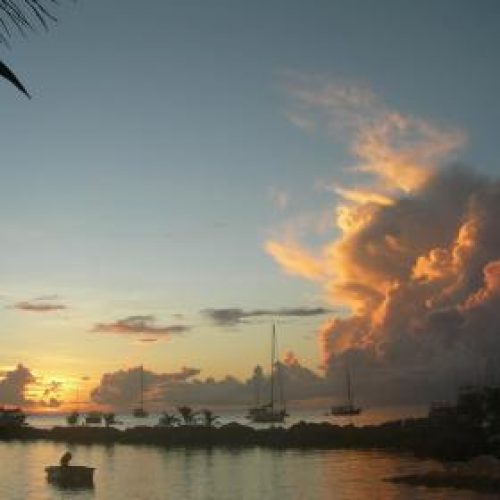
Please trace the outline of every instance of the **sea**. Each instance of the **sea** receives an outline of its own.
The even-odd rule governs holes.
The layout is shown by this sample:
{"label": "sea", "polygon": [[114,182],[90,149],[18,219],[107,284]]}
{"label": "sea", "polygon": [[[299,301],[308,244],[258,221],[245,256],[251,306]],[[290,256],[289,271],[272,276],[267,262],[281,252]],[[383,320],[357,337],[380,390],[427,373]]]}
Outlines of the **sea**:
{"label": "sea", "polygon": [[[201,449],[177,448],[171,449],[154,446],[114,444],[110,445],[71,445],[46,441],[26,442],[0,442],[0,500],[100,499],[119,500],[284,500],[430,499],[455,500],[499,498],[495,496],[445,488],[435,489],[395,484],[385,481],[389,477],[432,470],[441,467],[436,461],[416,458],[410,454],[375,451],[333,450],[278,450],[255,447],[240,449],[223,448]],[[73,455],[72,464],[95,467],[95,479],[93,488],[67,489],[46,482],[45,466],[58,464],[59,459],[68,449]],[[65,424],[64,416],[60,415],[29,416],[28,425],[45,428]],[[156,425],[159,416],[154,414],[145,419],[134,419],[126,414],[117,416],[123,428],[139,425]],[[296,420],[319,421],[332,421],[330,417],[315,414],[303,419],[299,414]],[[238,421],[239,416],[226,414],[220,418],[220,426],[227,421]]]}

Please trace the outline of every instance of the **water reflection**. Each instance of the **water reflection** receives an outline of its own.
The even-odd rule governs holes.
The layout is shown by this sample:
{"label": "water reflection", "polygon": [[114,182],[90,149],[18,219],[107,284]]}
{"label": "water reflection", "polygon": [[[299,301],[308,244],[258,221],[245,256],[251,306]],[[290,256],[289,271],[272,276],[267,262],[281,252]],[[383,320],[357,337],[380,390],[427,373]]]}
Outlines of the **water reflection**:
{"label": "water reflection", "polygon": [[[363,498],[391,500],[400,499],[486,499],[495,497],[451,490],[428,490],[383,482],[384,478],[398,474],[410,473],[437,466],[434,462],[417,460],[413,457],[379,452],[331,451],[268,450],[256,447],[242,450],[216,448],[212,449],[165,449],[157,447],[121,445],[105,446],[75,446],[46,442],[26,443],[0,443],[0,499],[29,500],[69,499],[82,500],[98,499],[171,500],[232,500],[236,498],[266,500],[303,500],[307,499],[328,500]],[[67,448],[73,455],[75,464],[96,466],[95,490],[64,490],[46,483],[44,467],[55,463]]]}

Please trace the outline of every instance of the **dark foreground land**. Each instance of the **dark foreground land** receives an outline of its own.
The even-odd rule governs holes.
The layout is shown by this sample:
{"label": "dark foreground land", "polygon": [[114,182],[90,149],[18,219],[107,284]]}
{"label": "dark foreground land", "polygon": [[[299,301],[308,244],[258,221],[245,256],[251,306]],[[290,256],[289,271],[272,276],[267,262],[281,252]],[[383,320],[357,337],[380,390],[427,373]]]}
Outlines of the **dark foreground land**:
{"label": "dark foreground land", "polygon": [[422,474],[406,475],[387,479],[388,481],[398,484],[404,484],[414,486],[424,486],[430,488],[453,488],[465,490],[469,490],[484,493],[496,493],[500,492],[500,478],[491,476],[484,474],[463,474],[451,473],[444,471],[435,471]]}
{"label": "dark foreground land", "polygon": [[73,444],[103,445],[126,444],[150,445],[170,448],[177,447],[209,448],[213,447],[244,448],[259,446],[276,449],[372,449],[411,453],[421,457],[433,458],[444,461],[442,471],[435,471],[409,476],[402,476],[386,479],[393,482],[426,487],[450,487],[497,494],[500,490],[500,441],[498,434],[484,427],[447,419],[437,421],[431,418],[421,418],[362,427],[333,425],[329,423],[299,423],[288,428],[276,427],[257,429],[235,423],[231,423],[220,427],[189,425],[170,427],[151,427],[143,426],[121,430],[111,427],[76,426],[41,429],[27,426],[14,428],[0,428],[0,441],[22,441],[27,442],[43,440]]}
{"label": "dark foreground land", "polygon": [[81,444],[143,444],[167,447],[230,447],[235,448],[259,446],[280,449],[295,448],[334,449],[382,449],[413,453],[418,456],[435,458],[443,460],[466,460],[479,455],[489,454],[500,457],[500,448],[498,440],[492,439],[491,435],[475,427],[449,425],[449,423],[438,424],[426,418],[391,422],[375,426],[356,427],[352,426],[338,426],[327,423],[299,423],[288,428],[276,427],[257,429],[235,423],[231,423],[220,427],[189,426],[167,427],[138,427],[122,430],[111,427],[106,428],[85,426],[69,427],[55,427],[51,429],[40,429],[27,426],[16,428],[0,428],[0,441],[16,440],[24,441],[47,440],[59,442]]}

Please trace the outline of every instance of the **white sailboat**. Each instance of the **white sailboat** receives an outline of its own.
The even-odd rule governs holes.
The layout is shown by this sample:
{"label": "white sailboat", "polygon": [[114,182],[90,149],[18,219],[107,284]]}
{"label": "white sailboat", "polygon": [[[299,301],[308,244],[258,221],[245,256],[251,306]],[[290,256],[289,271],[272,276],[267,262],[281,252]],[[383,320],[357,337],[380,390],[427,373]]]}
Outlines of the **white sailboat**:
{"label": "white sailboat", "polygon": [[[273,324],[272,332],[271,353],[270,378],[270,399],[269,403],[251,408],[249,409],[247,418],[256,423],[282,423],[287,415],[284,400],[278,408],[275,400],[276,392],[275,388],[276,370],[277,366],[279,371],[279,364],[277,364],[276,343],[276,338],[275,325]],[[283,399],[283,392],[281,387],[281,398]]]}
{"label": "white sailboat", "polygon": [[355,407],[354,403],[351,385],[351,380],[349,368],[350,367],[346,366],[346,378],[347,400],[345,404],[341,405],[336,405],[331,407],[330,414],[334,416],[355,416],[360,414],[362,410],[360,407]]}
{"label": "white sailboat", "polygon": [[148,416],[148,412],[145,410],[144,406],[143,391],[144,393],[143,372],[143,365],[141,365],[140,368],[140,406],[134,409],[133,412],[133,416],[137,418],[144,418]]}

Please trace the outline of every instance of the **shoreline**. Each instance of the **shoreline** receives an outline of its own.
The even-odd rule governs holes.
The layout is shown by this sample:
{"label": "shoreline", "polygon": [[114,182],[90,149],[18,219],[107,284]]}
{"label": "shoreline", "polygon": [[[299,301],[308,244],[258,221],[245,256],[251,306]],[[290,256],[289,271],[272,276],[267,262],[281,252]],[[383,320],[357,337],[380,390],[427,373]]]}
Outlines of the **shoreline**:
{"label": "shoreline", "polygon": [[164,447],[197,447],[201,448],[220,447],[240,448],[251,447],[262,447],[280,449],[334,449],[387,450],[413,453],[415,456],[452,461],[468,460],[478,455],[489,454],[500,456],[500,450],[496,441],[492,444],[485,434],[477,429],[468,429],[445,426],[436,426],[427,418],[393,421],[378,425],[356,427],[352,425],[342,426],[326,423],[312,423],[300,422],[289,427],[271,427],[259,429],[234,422],[216,427],[208,427],[196,425],[188,426],[165,427],[138,426],[121,430],[114,427],[70,426],[45,429],[28,426],[13,428],[0,428],[0,441],[35,441],[42,440],[75,444],[131,444],[152,445]]}

